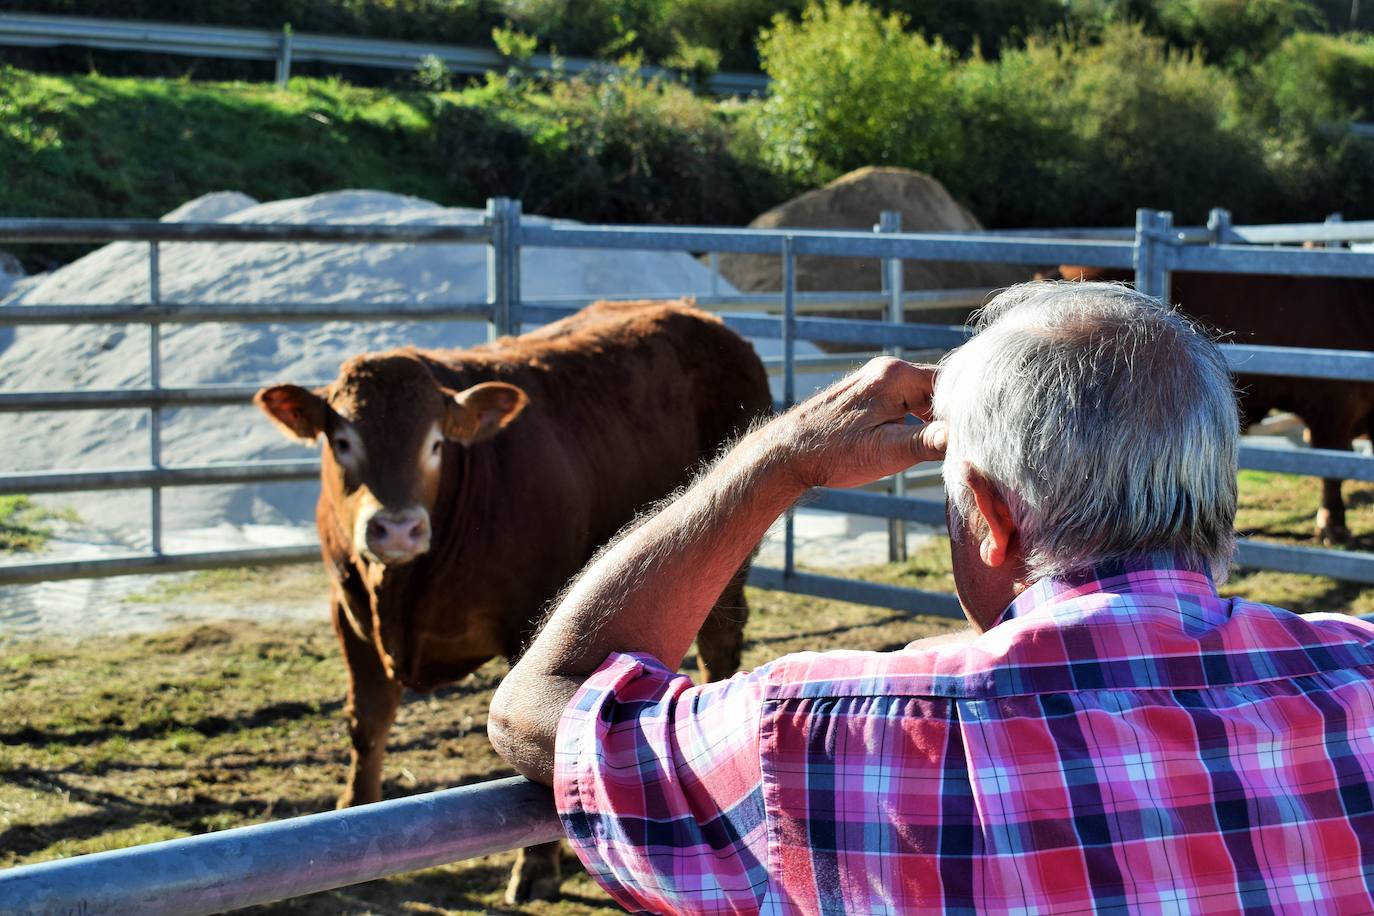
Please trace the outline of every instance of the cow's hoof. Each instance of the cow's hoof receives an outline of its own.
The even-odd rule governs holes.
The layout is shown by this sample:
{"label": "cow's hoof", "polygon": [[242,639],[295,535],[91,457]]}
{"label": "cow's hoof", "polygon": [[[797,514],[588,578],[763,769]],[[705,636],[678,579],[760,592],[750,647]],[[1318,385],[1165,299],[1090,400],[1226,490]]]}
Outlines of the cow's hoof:
{"label": "cow's hoof", "polygon": [[1347,527],[1341,526],[1329,526],[1323,529],[1319,529],[1317,533],[1317,539],[1323,546],[1334,547],[1345,545],[1350,539],[1350,533]]}
{"label": "cow's hoof", "polygon": [[1339,546],[1348,542],[1350,538],[1349,528],[1343,522],[1332,522],[1330,511],[1324,507],[1318,510],[1316,521],[1316,539],[1325,546]]}
{"label": "cow's hoof", "polygon": [[516,905],[534,900],[549,901],[557,901],[560,896],[560,879],[558,875],[540,874],[522,875],[515,871],[511,876],[504,898],[506,905]]}

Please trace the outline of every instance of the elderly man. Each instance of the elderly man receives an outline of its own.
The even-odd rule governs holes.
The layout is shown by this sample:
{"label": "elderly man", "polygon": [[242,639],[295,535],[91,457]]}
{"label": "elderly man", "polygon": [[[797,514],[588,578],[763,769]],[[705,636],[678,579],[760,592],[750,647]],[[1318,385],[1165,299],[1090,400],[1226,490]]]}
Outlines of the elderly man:
{"label": "elderly man", "polygon": [[[985,307],[976,336],[935,370],[881,359],[748,436],[684,494],[605,551],[576,582],[492,703],[493,743],[520,772],[552,786],[571,841],[593,876],[628,909],[688,913],[1127,912],[1372,912],[1374,880],[1374,627],[1337,615],[1305,616],[1216,594],[1232,553],[1238,420],[1229,375],[1219,351],[1173,312],[1121,285],[1039,283],[1009,289]],[[955,586],[974,631],[966,639],[917,642],[898,652],[801,653],[722,683],[696,687],[676,670],[713,601],[772,521],[812,486],[853,486],[944,455]],[[905,426],[908,413],[934,422]]]}

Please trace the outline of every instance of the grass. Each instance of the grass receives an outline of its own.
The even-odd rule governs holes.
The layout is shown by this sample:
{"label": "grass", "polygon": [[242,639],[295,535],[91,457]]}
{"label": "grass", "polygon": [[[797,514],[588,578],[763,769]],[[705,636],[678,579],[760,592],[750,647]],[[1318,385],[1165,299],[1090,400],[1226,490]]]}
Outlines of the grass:
{"label": "grass", "polygon": [[52,509],[37,505],[26,495],[0,496],[0,554],[18,552],[38,552],[44,548],[54,533],[50,523],[56,521],[75,522],[77,518],[75,511],[68,509]]}
{"label": "grass", "polygon": [[[501,78],[459,91],[433,92],[356,87],[335,79],[296,78],[285,88],[256,83],[43,75],[0,64],[0,173],[11,179],[0,183],[0,216],[154,218],[201,194],[233,188],[265,202],[355,187],[419,196],[451,206],[482,206],[488,196],[520,197],[527,212],[590,220],[744,223],[791,192],[758,165],[758,150],[735,143],[734,106],[696,97],[680,86],[629,77],[601,87],[578,79],[551,86]],[[16,250],[31,269],[51,267],[79,253],[70,246],[35,245]],[[702,187],[731,186],[732,193],[705,200]]]}
{"label": "grass", "polygon": [[[319,623],[242,621],[193,626],[121,639],[23,641],[0,649],[0,692],[7,710],[0,732],[0,868],[328,810],[340,788],[348,753],[341,708],[346,676],[324,614],[324,576],[313,566],[211,572],[171,578],[133,600],[148,602],[206,601],[240,609],[287,602],[320,602]],[[388,798],[508,775],[486,741],[485,723],[490,694],[507,668],[494,661],[465,681],[427,696],[407,695],[390,740],[384,775]],[[750,668],[789,652],[835,648],[892,650],[921,637],[963,627],[963,622],[754,589],[743,664]],[[266,913],[510,912],[501,902],[512,852],[274,905]],[[1242,526],[1267,525],[1264,538],[1309,543],[1318,490],[1311,480],[1247,472],[1242,477]],[[1239,570],[1224,592],[1305,610],[1374,610],[1374,590],[1314,577]],[[908,562],[850,570],[858,578],[916,588],[953,590],[947,541],[938,538],[915,552]],[[562,902],[529,904],[522,912],[559,915],[618,912],[574,862],[566,859]],[[1374,537],[1373,485],[1347,484],[1351,524],[1357,538]]]}

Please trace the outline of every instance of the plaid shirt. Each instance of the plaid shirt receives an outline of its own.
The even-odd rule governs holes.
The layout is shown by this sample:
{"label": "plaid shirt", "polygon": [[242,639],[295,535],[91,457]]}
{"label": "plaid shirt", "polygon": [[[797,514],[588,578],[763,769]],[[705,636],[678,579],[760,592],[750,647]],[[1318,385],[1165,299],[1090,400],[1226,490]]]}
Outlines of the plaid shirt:
{"label": "plaid shirt", "polygon": [[975,639],[883,653],[846,651],[796,654],[725,682],[698,687],[647,656],[614,655],[587,681],[563,714],[557,737],[555,794],[568,836],[590,873],[627,909],[683,913],[1089,913],[1134,911],[1180,913],[1374,913],[1374,626],[1339,615],[1301,615],[1216,594],[1209,577],[1155,557],[1069,580],[1042,581],[1018,597],[995,627]]}

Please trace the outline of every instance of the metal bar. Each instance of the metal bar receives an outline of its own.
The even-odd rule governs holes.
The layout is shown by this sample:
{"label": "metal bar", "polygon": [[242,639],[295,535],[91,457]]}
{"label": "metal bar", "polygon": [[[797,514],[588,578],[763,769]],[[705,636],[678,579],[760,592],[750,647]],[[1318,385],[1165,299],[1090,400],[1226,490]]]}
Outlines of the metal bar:
{"label": "metal bar", "polygon": [[[888,295],[885,319],[890,324],[899,326],[904,323],[903,303],[904,281],[903,263],[900,259],[890,258],[881,261],[882,288]],[[888,521],[888,562],[906,562],[907,558],[906,540],[907,530],[903,520],[891,517]],[[900,232],[902,227],[902,215],[900,211],[881,211],[875,231],[886,233]],[[905,480],[902,473],[891,476],[891,491],[893,496],[899,498],[905,495]],[[885,349],[886,354],[899,359],[903,358],[903,349],[899,346],[890,346]]]}
{"label": "metal bar", "polygon": [[[805,292],[795,293],[798,313],[845,311],[879,311],[891,300],[887,293],[859,291]],[[903,295],[904,308],[931,309],[983,305],[996,288],[970,288],[906,291]],[[778,293],[694,294],[688,296],[695,306],[708,311],[763,311],[776,313],[779,309]],[[641,294],[552,297],[523,301],[523,305],[545,308],[563,308],[568,313],[594,301],[627,301],[647,298]]]}
{"label": "metal bar", "polygon": [[[64,391],[33,391],[0,393],[0,413],[100,409],[128,409],[153,407],[206,407],[248,405],[260,386],[192,386],[183,388],[95,389]],[[327,381],[304,383],[304,387],[323,387]]]}
{"label": "metal bar", "polygon": [[[287,565],[319,561],[320,554],[318,546],[306,545],[190,553],[136,554],[88,560],[48,561],[20,564],[0,564],[0,585],[19,585],[62,580],[110,577],[139,574],[154,574],[252,566]],[[1,906],[0,912],[8,912]]]}
{"label": "metal bar", "polygon": [[1340,479],[1374,481],[1374,457],[1359,455],[1346,451],[1314,448],[1294,449],[1242,445],[1239,450],[1239,463],[1242,468],[1282,473]]}
{"label": "metal bar", "polygon": [[28,494],[73,492],[151,487],[203,486],[248,483],[270,483],[312,479],[317,478],[319,465],[317,459],[254,462],[250,463],[217,463],[170,467],[118,468],[84,471],[61,471],[7,474],[0,475],[0,494]]}
{"label": "metal bar", "polygon": [[807,508],[883,518],[898,518],[906,521],[943,528],[946,524],[945,505],[943,501],[894,496],[884,492],[866,492],[854,489],[840,489],[822,488],[809,491],[800,504]]}
{"label": "metal bar", "polygon": [[892,258],[911,260],[989,261],[1040,265],[1066,263],[1125,268],[1132,266],[1131,246],[1120,242],[1097,241],[1064,242],[1034,239],[975,237],[931,233],[884,236],[852,231],[725,229],[683,227],[532,225],[521,227],[519,244],[534,247],[599,248],[630,250],[675,250],[775,254],[782,237],[793,236],[796,255]]}
{"label": "metal bar", "polygon": [[480,224],[363,224],[184,222],[165,222],[157,220],[33,219],[0,218],[0,242],[57,242],[80,243],[135,242],[255,242],[344,243],[485,244],[489,237],[488,227]]}
{"label": "metal bar", "polygon": [[272,902],[561,838],[564,834],[548,788],[515,777],[362,806],[0,871],[0,911],[17,916],[60,913],[198,916]]}
{"label": "metal bar", "polygon": [[282,28],[276,65],[275,83],[280,88],[285,88],[289,82],[292,57],[292,27],[286,23]]}
{"label": "metal bar", "polygon": [[1246,345],[1248,344],[1223,344],[1218,346],[1233,371],[1243,374],[1254,374],[1369,382],[1374,382],[1374,352]]}
{"label": "metal bar", "polygon": [[[781,250],[783,288],[782,292],[783,306],[782,333],[783,361],[783,409],[790,409],[795,402],[796,336],[796,287],[794,243],[791,236],[784,236]],[[791,576],[795,571],[795,510],[789,507],[784,517],[784,576]]]}
{"label": "metal bar", "polygon": [[787,573],[783,570],[769,567],[752,566],[747,583],[754,587],[888,608],[908,613],[960,618],[964,616],[961,605],[955,595],[802,572]]}
{"label": "metal bar", "polygon": [[[160,485],[154,484],[149,487],[150,505],[150,548],[154,554],[161,554],[163,542],[162,493]],[[161,387],[161,340],[160,325],[155,320],[148,323],[149,335],[149,386],[154,392]],[[162,412],[157,404],[150,406],[148,413],[149,431],[149,463],[155,469],[162,470],[161,439]],[[159,242],[149,242],[149,301],[155,307],[161,304]]]}
{"label": "metal bar", "polygon": [[1245,539],[1238,543],[1234,562],[1240,566],[1270,570],[1317,575],[1374,584],[1374,555],[1336,550],[1294,547]]}
{"label": "metal bar", "polygon": [[1320,277],[1341,277],[1374,278],[1374,256],[1367,252],[1339,250],[1265,247],[1247,247],[1240,245],[1217,245],[1213,246],[1182,247],[1173,252],[1171,268],[1176,271],[1244,273]]}
{"label": "metal bar", "polygon": [[1319,242],[1374,241],[1374,220],[1356,221],[1329,220],[1323,223],[1243,226],[1235,228],[1235,236],[1238,241],[1260,244]]}
{"label": "metal bar", "polygon": [[153,320],[160,323],[245,322],[283,323],[343,320],[363,321],[368,320],[422,321],[433,320],[487,320],[490,306],[484,303],[348,302],[303,303],[239,303],[182,302],[173,304],[146,303],[103,305],[19,305],[0,309],[0,326],[16,326],[70,324],[145,323]]}
{"label": "metal bar", "polygon": [[[277,60],[279,80],[288,75],[292,56],[301,60],[412,71],[422,57],[432,55],[440,58],[451,71],[478,74],[503,68],[510,62],[494,49],[359,38],[308,33],[287,34],[285,55],[282,34],[264,30],[20,13],[0,14],[0,44],[37,47],[71,44],[110,49],[241,59]],[[706,85],[713,92],[729,94],[760,94],[767,90],[768,79],[759,73],[719,72],[708,78]],[[558,59],[557,65],[568,74],[620,68],[610,62],[575,57]],[[536,54],[526,64],[531,69],[548,70],[556,66],[552,55]],[[648,76],[673,76],[676,71],[647,65],[640,70]]]}

